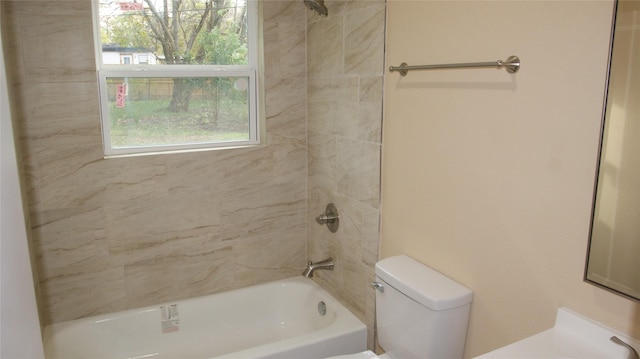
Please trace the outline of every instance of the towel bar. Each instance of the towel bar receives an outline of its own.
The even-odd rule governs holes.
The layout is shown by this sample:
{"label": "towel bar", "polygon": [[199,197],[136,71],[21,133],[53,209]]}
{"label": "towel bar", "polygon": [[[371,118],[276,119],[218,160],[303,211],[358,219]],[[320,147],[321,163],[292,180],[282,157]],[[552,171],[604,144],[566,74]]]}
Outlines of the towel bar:
{"label": "towel bar", "polygon": [[506,61],[498,60],[494,62],[459,63],[449,64],[423,65],[410,66],[403,62],[400,66],[390,66],[389,71],[398,71],[404,77],[411,70],[447,69],[454,68],[477,68],[484,67],[505,68],[508,73],[517,73],[520,67],[520,59],[516,56],[509,56]]}

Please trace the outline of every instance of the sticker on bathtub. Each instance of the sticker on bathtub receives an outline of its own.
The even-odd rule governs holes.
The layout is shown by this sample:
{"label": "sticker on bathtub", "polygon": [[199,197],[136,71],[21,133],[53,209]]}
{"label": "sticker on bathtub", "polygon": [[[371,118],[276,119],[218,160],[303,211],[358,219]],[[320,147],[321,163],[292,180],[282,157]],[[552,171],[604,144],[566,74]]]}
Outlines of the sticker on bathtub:
{"label": "sticker on bathtub", "polygon": [[160,306],[161,318],[161,323],[162,333],[178,332],[179,328],[180,320],[179,322],[178,304],[173,304],[166,306]]}

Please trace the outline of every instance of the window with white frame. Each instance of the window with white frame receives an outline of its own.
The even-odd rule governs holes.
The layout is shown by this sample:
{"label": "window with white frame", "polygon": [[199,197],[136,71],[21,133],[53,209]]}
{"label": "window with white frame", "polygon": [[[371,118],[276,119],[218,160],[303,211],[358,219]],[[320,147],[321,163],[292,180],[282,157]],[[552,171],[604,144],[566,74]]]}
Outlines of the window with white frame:
{"label": "window with white frame", "polygon": [[94,0],[94,16],[104,150],[106,156],[253,145],[259,143],[258,48],[258,0]]}

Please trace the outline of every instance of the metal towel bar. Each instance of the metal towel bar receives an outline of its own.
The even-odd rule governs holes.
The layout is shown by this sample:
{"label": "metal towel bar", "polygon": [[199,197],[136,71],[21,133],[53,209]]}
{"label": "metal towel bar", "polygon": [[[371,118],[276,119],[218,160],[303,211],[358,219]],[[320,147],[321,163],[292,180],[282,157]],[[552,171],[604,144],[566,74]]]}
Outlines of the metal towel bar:
{"label": "metal towel bar", "polygon": [[493,62],[461,63],[448,64],[426,65],[408,66],[405,62],[398,66],[390,66],[389,71],[398,71],[404,77],[411,70],[447,69],[450,68],[475,68],[484,67],[505,68],[508,73],[517,73],[520,67],[520,59],[516,56],[509,56],[505,62],[500,60]]}

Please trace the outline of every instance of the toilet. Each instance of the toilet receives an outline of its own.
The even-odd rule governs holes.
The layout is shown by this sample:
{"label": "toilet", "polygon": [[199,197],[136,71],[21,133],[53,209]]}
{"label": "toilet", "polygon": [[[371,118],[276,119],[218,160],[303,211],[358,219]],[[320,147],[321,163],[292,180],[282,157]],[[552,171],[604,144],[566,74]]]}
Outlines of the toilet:
{"label": "toilet", "polygon": [[375,266],[376,280],[372,284],[376,290],[376,317],[379,346],[385,350],[385,354],[378,356],[370,351],[334,357],[331,359],[458,359],[463,357],[470,307],[472,299],[472,291],[438,272],[405,255],[401,255],[380,260]]}

